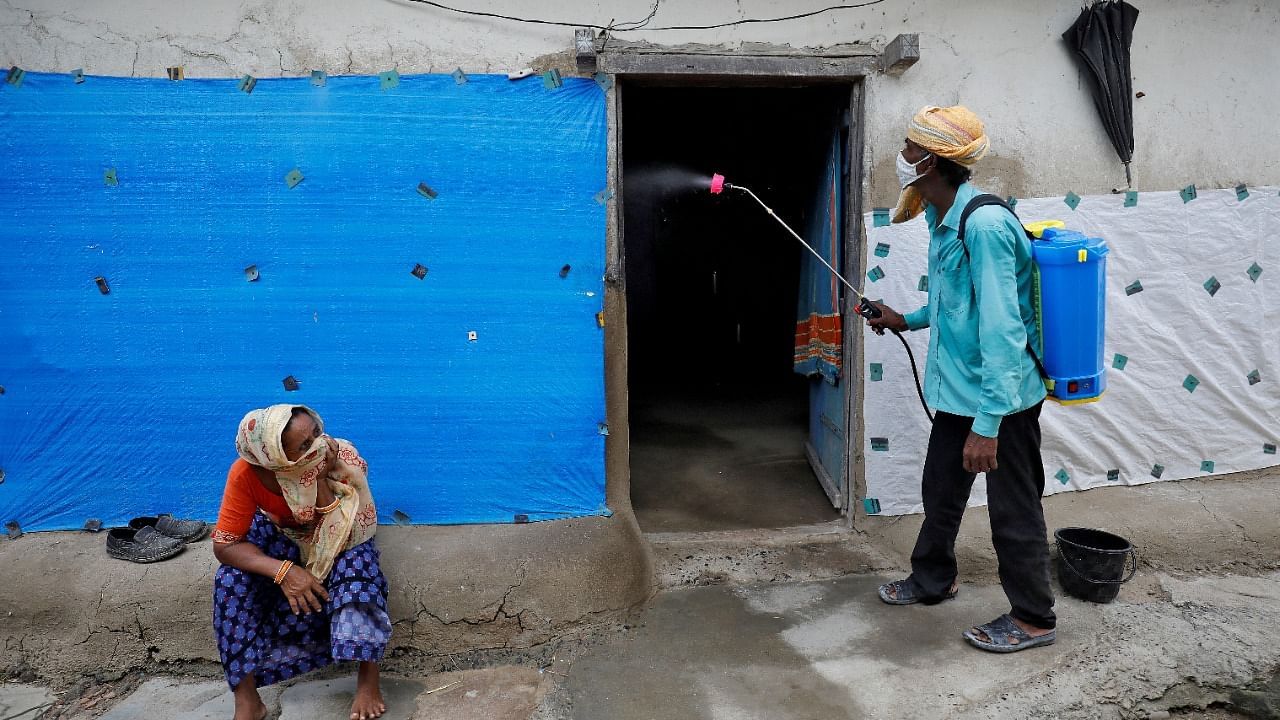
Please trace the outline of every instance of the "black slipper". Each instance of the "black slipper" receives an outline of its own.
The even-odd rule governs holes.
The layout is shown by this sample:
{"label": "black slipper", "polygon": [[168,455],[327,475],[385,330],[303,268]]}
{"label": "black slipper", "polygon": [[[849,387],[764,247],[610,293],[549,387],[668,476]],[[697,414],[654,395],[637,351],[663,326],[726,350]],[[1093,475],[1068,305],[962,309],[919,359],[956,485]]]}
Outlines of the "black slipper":
{"label": "black slipper", "polygon": [[[949,591],[940,597],[927,597],[922,594],[920,586],[911,578],[894,581],[880,586],[878,592],[880,599],[887,604],[896,605],[906,605],[919,603],[930,605],[954,598],[958,593],[958,588]],[[895,592],[892,596],[888,593],[891,589]]]}
{"label": "black slipper", "polygon": [[201,539],[205,534],[208,527],[206,522],[195,520],[179,520],[166,513],[158,516],[146,516],[134,518],[129,524],[130,528],[137,530],[150,526],[162,535],[189,543]]}
{"label": "black slipper", "polygon": [[151,527],[144,527],[140,529],[126,528],[115,528],[109,531],[106,543],[107,552],[111,557],[138,563],[149,563],[161,561],[174,557],[185,549],[185,544],[180,540],[164,536]]}

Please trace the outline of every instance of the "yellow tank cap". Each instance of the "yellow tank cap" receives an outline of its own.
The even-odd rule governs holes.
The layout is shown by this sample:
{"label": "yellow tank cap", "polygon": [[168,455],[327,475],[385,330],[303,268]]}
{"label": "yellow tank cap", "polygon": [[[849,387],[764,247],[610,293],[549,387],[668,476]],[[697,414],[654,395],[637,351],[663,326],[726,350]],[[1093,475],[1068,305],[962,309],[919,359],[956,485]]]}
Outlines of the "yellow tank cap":
{"label": "yellow tank cap", "polygon": [[1057,229],[1065,229],[1065,222],[1058,220],[1046,220],[1029,223],[1024,223],[1024,228],[1036,238],[1041,238],[1043,234],[1044,230],[1052,228]]}

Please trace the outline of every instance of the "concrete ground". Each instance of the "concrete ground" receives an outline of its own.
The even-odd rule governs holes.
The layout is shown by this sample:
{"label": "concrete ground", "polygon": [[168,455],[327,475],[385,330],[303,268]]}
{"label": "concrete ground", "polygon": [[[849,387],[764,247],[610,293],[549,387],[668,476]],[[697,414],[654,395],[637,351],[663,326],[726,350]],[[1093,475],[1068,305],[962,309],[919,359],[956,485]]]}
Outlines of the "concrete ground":
{"label": "concrete ground", "polygon": [[[396,718],[509,718],[523,720],[753,719],[930,718],[1241,718],[1280,718],[1280,469],[1221,477],[1064,494],[1045,499],[1049,528],[1079,525],[1109,529],[1131,540],[1143,559],[1137,575],[1111,604],[1098,605],[1059,595],[1060,639],[1056,645],[1006,656],[988,655],[964,645],[959,632],[1008,609],[997,580],[984,507],[968,511],[957,548],[963,586],[959,598],[934,607],[882,605],[874,595],[876,584],[903,574],[920,518],[859,518],[853,533],[828,524],[763,535],[759,531],[651,536],[662,591],[644,612],[576,640],[561,639],[554,652],[506,655],[506,667],[442,674],[395,657],[388,664]],[[142,689],[111,683],[66,689],[65,683],[47,683],[63,693],[56,718],[128,717],[228,717],[226,690],[203,669],[208,683],[191,689],[192,677],[159,677],[194,671],[177,661],[130,666]],[[343,716],[350,679],[335,675],[299,678],[272,701],[282,717]],[[47,685],[0,686],[0,708],[11,714],[27,709],[15,696],[48,703]],[[465,676],[465,686],[427,693]]]}
{"label": "concrete ground", "polygon": [[802,392],[782,393],[766,399],[738,397],[727,391],[720,394],[650,395],[631,399],[631,501],[641,528],[645,532],[697,532],[786,527],[831,521],[839,517],[809,466],[804,449],[808,434],[807,397]]}
{"label": "concrete ground", "polygon": [[773,720],[826,720],[876,718],[1031,718],[1082,719],[1136,717],[1231,700],[1231,689],[1269,678],[1280,661],[1280,575],[1179,578],[1155,572],[1125,590],[1118,602],[1102,606],[1070,598],[1059,599],[1060,635],[1056,645],[1004,656],[987,654],[965,645],[959,633],[1008,609],[1002,590],[992,583],[966,583],[957,599],[937,606],[892,607],[879,602],[874,589],[890,575],[861,575],[832,580],[739,587],[722,586],[683,589],[666,593],[646,615],[640,628],[618,641],[584,650],[575,660],[567,685],[574,720]]}

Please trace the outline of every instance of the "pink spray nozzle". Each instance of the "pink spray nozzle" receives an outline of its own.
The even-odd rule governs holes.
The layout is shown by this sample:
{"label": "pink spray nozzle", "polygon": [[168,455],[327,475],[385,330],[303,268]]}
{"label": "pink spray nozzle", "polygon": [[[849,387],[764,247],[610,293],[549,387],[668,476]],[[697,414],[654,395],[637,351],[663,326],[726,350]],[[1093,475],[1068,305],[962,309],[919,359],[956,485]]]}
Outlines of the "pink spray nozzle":
{"label": "pink spray nozzle", "polygon": [[723,191],[725,184],[725,179],[723,175],[719,174],[713,174],[710,185],[710,190],[712,194],[719,194]]}

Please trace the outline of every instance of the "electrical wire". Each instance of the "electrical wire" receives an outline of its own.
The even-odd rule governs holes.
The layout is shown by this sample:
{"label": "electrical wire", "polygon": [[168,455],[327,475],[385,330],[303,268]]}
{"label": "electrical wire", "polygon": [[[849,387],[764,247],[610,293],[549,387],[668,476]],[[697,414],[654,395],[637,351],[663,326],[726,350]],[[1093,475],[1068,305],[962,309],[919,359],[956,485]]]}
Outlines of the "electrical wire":
{"label": "electrical wire", "polygon": [[751,18],[728,22],[708,25],[670,26],[663,26],[648,28],[652,31],[685,30],[707,30],[749,24],[772,23],[807,18],[833,11],[863,8],[879,4],[886,0],[868,0],[868,1],[856,4],[831,6],[810,12],[781,17],[760,19]]}
{"label": "electrical wire", "polygon": [[[656,14],[660,0],[656,0],[648,16],[642,20],[606,25],[527,18],[483,11],[467,10],[450,6],[433,0],[410,0],[408,1],[455,13],[531,24],[594,29],[609,32],[626,32],[644,29]],[[857,4],[830,6],[809,12],[773,18],[749,18],[709,25],[663,26],[647,28],[652,31],[689,30],[707,30],[749,24],[774,23],[811,17],[834,11],[857,9],[880,4],[886,0],[868,0]]]}

